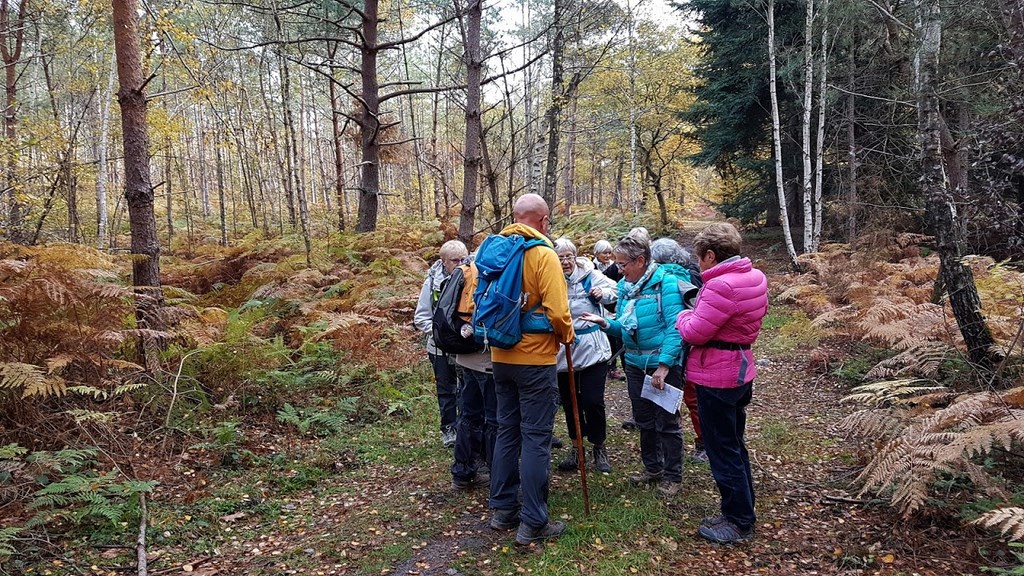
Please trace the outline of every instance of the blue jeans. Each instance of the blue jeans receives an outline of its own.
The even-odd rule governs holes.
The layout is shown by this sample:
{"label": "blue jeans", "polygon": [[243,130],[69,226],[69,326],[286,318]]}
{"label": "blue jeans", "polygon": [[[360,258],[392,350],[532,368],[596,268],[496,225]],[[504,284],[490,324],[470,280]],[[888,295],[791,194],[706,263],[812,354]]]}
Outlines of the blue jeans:
{"label": "blue jeans", "polygon": [[456,366],[449,362],[448,356],[443,354],[434,354],[428,353],[435,377],[437,394],[440,416],[440,428],[442,432],[450,429],[454,430],[457,424],[459,380]]}
{"label": "blue jeans", "polygon": [[535,366],[494,363],[493,367],[497,406],[498,429],[491,473],[489,506],[494,509],[509,510],[520,508],[517,495],[522,492],[521,522],[533,528],[541,528],[548,523],[548,509],[550,449],[555,413],[558,406],[557,372],[555,365]]}
{"label": "blue jeans", "polygon": [[754,509],[755,497],[749,457],[745,442],[746,406],[751,402],[753,381],[735,388],[721,389],[697,385],[697,405],[702,429],[704,444],[713,476],[722,499],[721,510],[723,515],[741,530],[745,531],[753,527],[756,521]]}
{"label": "blue jeans", "polygon": [[[652,475],[661,475],[662,479],[671,482],[682,482],[683,437],[680,422],[679,411],[671,415],[653,402],[641,397],[641,392],[645,375],[653,373],[657,367],[649,367],[646,371],[636,366],[626,365],[625,371],[629,398],[632,406],[633,418],[640,432],[640,445],[641,457],[645,470]],[[673,366],[666,375],[665,383],[682,389],[681,379],[682,371],[681,366]]]}
{"label": "blue jeans", "polygon": [[463,387],[460,393],[459,404],[460,409],[454,453],[454,461],[451,467],[453,477],[460,480],[471,480],[476,476],[479,460],[484,460],[488,466],[492,464],[497,427],[496,401],[494,382],[492,374],[463,368]]}

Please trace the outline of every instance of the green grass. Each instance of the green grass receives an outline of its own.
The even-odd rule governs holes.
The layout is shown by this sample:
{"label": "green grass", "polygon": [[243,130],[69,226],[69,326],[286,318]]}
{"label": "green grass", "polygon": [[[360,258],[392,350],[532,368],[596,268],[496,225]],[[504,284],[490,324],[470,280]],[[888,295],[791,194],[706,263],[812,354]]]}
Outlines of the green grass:
{"label": "green grass", "polygon": [[868,371],[880,362],[895,355],[895,351],[888,349],[880,349],[863,342],[853,342],[849,349],[849,355],[832,373],[852,386],[864,383],[864,378]]}

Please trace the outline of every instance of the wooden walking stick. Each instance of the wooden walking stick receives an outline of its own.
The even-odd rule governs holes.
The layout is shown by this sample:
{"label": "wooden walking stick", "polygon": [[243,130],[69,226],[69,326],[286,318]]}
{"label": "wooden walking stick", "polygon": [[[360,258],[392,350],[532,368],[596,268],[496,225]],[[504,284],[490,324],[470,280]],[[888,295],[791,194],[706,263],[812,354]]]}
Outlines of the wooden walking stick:
{"label": "wooden walking stick", "polygon": [[568,369],[568,378],[572,412],[574,421],[575,434],[574,443],[577,455],[578,463],[578,468],[580,473],[584,503],[585,512],[588,516],[590,512],[590,507],[585,459],[583,449],[579,413],[574,376],[574,370],[571,355],[570,344],[564,344]]}

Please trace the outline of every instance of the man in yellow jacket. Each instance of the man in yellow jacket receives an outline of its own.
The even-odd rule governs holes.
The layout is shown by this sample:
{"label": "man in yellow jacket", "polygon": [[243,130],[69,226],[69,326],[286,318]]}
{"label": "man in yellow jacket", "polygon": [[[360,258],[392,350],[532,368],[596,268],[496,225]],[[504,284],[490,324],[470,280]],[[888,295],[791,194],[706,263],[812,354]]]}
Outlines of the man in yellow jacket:
{"label": "man in yellow jacket", "polygon": [[517,528],[516,542],[521,545],[556,537],[566,529],[563,521],[549,521],[547,504],[549,485],[551,440],[558,399],[556,356],[560,345],[574,341],[575,335],[569,309],[566,283],[559,260],[547,235],[550,228],[550,211],[543,198],[535,194],[526,194],[518,199],[513,207],[514,223],[504,228],[500,234],[544,239],[548,247],[539,246],[525,251],[522,288],[526,296],[525,311],[540,304],[554,331],[543,333],[524,333],[520,342],[510,349],[491,348],[497,407],[498,429],[491,473],[489,506],[495,511],[490,524],[493,529]]}

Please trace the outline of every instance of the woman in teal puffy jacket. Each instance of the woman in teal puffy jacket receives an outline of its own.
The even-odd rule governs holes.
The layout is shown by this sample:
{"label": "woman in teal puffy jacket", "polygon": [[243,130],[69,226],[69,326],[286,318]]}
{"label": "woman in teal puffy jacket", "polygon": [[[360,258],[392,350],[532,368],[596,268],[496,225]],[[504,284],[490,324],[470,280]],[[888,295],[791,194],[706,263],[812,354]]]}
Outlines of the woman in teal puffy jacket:
{"label": "woman in teal puffy jacket", "polygon": [[631,234],[619,242],[614,250],[615,260],[623,275],[618,284],[618,301],[615,319],[609,320],[594,314],[581,315],[581,319],[597,324],[611,336],[619,336],[624,343],[627,386],[635,422],[640,430],[640,446],[644,472],[629,479],[635,484],[656,484],[659,491],[668,496],[676,495],[681,487],[683,446],[679,412],[669,413],[653,402],[641,397],[645,378],[650,377],[652,385],[659,390],[668,384],[681,389],[681,359],[682,341],[674,326],[676,317],[683,308],[677,278],[651,260],[650,241],[642,235]]}

